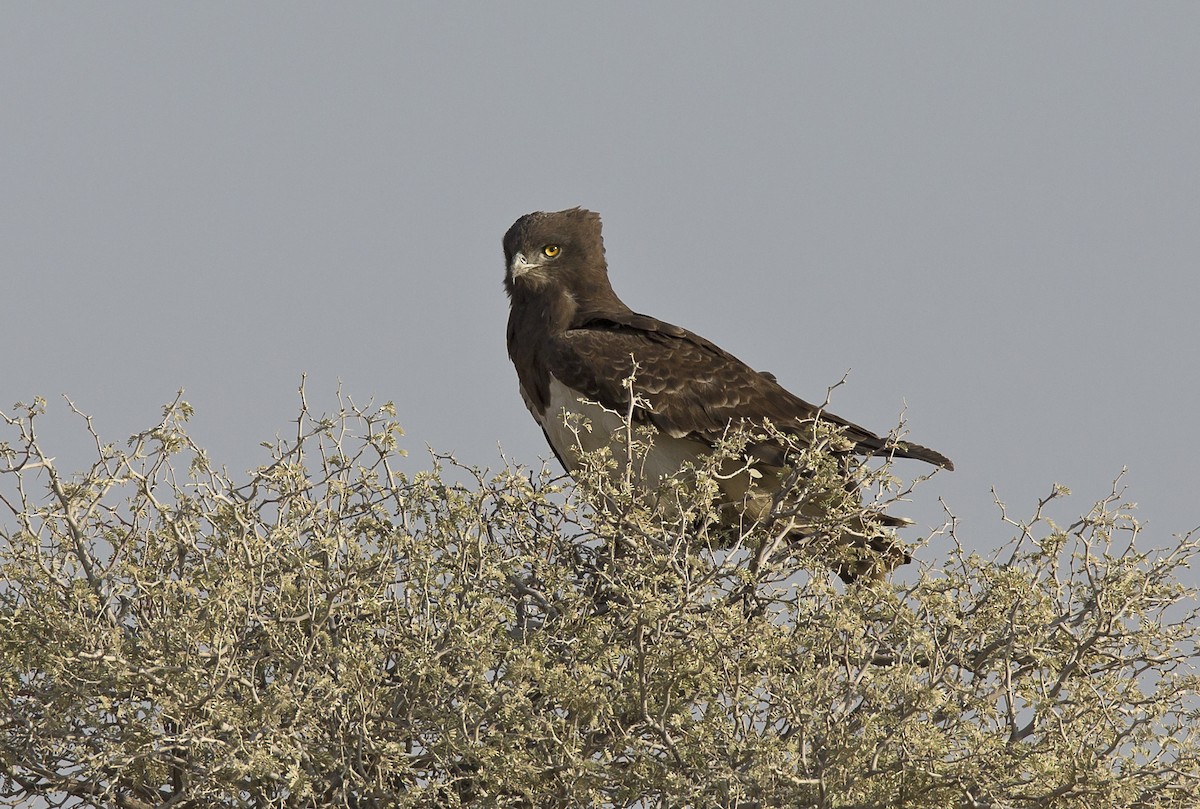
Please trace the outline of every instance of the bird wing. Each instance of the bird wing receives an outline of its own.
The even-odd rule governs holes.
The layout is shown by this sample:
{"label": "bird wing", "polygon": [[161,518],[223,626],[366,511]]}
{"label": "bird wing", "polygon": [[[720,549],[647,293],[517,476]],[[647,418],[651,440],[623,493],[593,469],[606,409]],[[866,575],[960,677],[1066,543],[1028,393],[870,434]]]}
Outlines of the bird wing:
{"label": "bird wing", "polygon": [[618,312],[587,316],[555,339],[545,357],[551,374],[568,387],[610,409],[623,413],[630,407],[626,379],[634,376],[634,393],[648,402],[649,408],[634,408],[635,417],[674,437],[693,437],[715,444],[732,424],[770,422],[780,429],[802,438],[810,432],[813,418],[842,427],[846,438],[854,444],[856,453],[866,455],[889,455],[911,458],[952,469],[951,461],[941,454],[920,445],[904,442],[894,443],[795,396],[778,384],[773,376],[756,371],[711,342],[687,330],[642,314]]}

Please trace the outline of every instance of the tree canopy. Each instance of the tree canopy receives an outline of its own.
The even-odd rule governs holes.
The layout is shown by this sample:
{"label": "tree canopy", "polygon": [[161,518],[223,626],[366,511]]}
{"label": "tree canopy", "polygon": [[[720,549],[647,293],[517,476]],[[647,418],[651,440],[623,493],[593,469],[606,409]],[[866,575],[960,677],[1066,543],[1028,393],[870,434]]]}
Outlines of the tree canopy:
{"label": "tree canopy", "polygon": [[[808,547],[786,542],[770,522],[719,531],[713,512],[714,468],[700,469],[665,491],[675,508],[659,509],[613,459],[599,454],[574,484],[545,468],[476,469],[433,454],[427,471],[404,473],[394,408],[343,402],[336,414],[318,417],[303,403],[293,435],[268,446],[270,460],[240,479],[215,466],[185,431],[190,407],[177,398],[157,425],[118,445],[96,435],[91,467],[69,475],[56,468],[35,428],[46,403],[19,405],[3,419],[0,447],[0,804],[125,807],[533,807],[1194,807],[1200,790],[1196,596],[1176,576],[1198,556],[1196,535],[1147,541],[1117,487],[1069,525],[1049,519],[1047,505],[1069,494],[1055,486],[1029,520],[1001,514],[1007,539],[988,555],[968,552],[951,515],[936,558],[927,546],[895,581],[841,585],[819,540],[849,521],[866,522],[907,489],[887,465],[859,469],[856,489],[847,491],[835,430],[815,425],[812,446],[795,446],[793,502],[821,501],[824,522]],[[629,427],[628,460],[635,461],[647,437]]]}

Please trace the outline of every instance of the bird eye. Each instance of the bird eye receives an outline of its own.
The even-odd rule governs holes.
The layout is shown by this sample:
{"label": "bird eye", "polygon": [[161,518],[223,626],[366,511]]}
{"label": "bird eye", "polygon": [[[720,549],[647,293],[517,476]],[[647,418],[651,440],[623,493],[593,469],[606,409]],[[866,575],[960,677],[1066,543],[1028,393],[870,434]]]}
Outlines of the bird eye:
{"label": "bird eye", "polygon": [[542,253],[549,258],[556,258],[561,252],[561,247],[555,244],[551,244],[543,247]]}

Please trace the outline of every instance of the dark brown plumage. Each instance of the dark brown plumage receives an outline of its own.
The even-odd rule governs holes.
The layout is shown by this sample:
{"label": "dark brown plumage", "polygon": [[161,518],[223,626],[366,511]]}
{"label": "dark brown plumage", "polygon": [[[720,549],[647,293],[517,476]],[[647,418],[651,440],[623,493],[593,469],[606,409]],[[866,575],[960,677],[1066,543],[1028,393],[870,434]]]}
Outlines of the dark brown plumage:
{"label": "dark brown plumage", "polygon": [[[675,455],[694,455],[712,447],[733,424],[771,422],[781,430],[803,437],[816,417],[842,427],[856,454],[918,459],[937,466],[954,469],[948,457],[912,442],[890,442],[866,429],[824,411],[785,390],[771,375],[758,372],[711,342],[690,331],[631,310],[617,296],[609,283],[599,215],[576,207],[565,211],[531,213],[516,220],[503,239],[507,272],[504,283],[511,305],[507,334],[508,351],[518,375],[522,395],[561,462],[571,471],[575,452],[565,432],[556,428],[563,408],[579,409],[571,403],[581,397],[622,413],[630,406],[624,382],[636,370],[636,394],[649,402],[649,408],[637,408],[633,415],[679,443]],[[765,464],[781,464],[768,447],[756,447],[755,458]]]}

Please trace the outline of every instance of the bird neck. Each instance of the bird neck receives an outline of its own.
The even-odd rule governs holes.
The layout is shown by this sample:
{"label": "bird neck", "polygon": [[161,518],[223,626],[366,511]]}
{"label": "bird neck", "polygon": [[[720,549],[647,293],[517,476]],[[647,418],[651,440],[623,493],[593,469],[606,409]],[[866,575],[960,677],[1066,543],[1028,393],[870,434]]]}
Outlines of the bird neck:
{"label": "bird neck", "polygon": [[544,285],[537,288],[519,288],[513,290],[509,325],[528,337],[546,337],[559,335],[594,318],[616,313],[630,313],[629,309],[616,295],[603,275],[598,281],[570,286]]}
{"label": "bird neck", "polygon": [[537,340],[562,333],[571,327],[578,305],[573,295],[566,288],[544,288],[536,291],[516,290],[512,296],[509,321],[510,336],[518,335],[524,340]]}
{"label": "bird neck", "polygon": [[577,283],[570,292],[573,308],[570,327],[577,327],[592,319],[621,314],[631,314],[632,310],[621,301],[611,287],[606,270],[585,277],[582,283]]}

